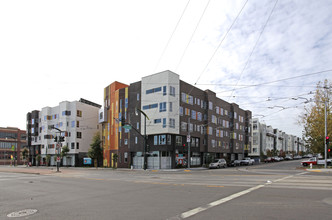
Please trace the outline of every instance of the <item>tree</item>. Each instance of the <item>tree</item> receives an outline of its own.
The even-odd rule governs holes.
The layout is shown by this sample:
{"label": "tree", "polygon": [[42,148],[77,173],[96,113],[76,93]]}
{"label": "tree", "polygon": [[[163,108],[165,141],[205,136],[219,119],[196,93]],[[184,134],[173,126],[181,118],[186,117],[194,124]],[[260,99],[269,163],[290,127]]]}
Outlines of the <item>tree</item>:
{"label": "tree", "polygon": [[97,167],[99,163],[99,161],[103,159],[103,150],[101,146],[101,141],[99,133],[98,132],[94,135],[91,145],[90,143],[91,148],[88,151],[88,157],[92,158],[94,161],[94,166]]}
{"label": "tree", "polygon": [[320,153],[324,155],[325,149],[325,101],[327,104],[326,108],[327,116],[327,135],[331,137],[332,131],[331,99],[330,98],[332,94],[332,83],[327,80],[323,82],[318,82],[314,97],[313,102],[310,106],[306,106],[303,114],[299,118],[299,123],[304,126],[303,138],[305,141],[307,146],[311,152]]}
{"label": "tree", "polygon": [[41,156],[39,153],[38,156],[37,154],[35,158],[36,158],[37,167],[38,166],[40,165]]}
{"label": "tree", "polygon": [[63,146],[61,150],[61,156],[60,154],[61,158],[64,158],[70,150],[69,150],[68,146]]}
{"label": "tree", "polygon": [[22,150],[22,155],[24,162],[24,164],[25,166],[26,158],[28,156],[28,152],[29,153],[27,148],[24,148],[23,152]]}

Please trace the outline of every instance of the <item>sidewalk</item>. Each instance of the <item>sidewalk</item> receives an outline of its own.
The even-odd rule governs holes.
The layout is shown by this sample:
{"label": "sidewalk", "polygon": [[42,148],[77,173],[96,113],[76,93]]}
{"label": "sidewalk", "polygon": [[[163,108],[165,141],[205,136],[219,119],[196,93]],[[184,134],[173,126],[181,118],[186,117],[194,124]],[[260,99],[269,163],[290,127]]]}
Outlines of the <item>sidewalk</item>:
{"label": "sidewalk", "polygon": [[332,173],[332,169],[327,169],[329,168],[324,169],[326,168],[316,169],[312,169],[308,168],[310,169],[305,169],[305,171],[312,172],[321,172],[328,173]]}
{"label": "sidewalk", "polygon": [[4,172],[21,173],[31,174],[42,175],[50,175],[58,173],[69,173],[73,171],[72,170],[66,169],[62,169],[62,167],[60,167],[59,172],[57,172],[57,168],[55,167],[41,167],[43,166],[37,167],[29,167],[20,165],[18,166],[0,166],[0,172]]}

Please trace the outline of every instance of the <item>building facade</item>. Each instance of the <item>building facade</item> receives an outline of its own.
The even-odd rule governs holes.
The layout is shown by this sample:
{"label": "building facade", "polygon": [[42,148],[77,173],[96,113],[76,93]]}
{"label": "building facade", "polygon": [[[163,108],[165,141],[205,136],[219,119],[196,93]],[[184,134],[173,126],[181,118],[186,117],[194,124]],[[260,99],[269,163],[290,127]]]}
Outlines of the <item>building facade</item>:
{"label": "building facade", "polygon": [[[71,102],[65,101],[61,102],[57,107],[45,107],[40,111],[34,111],[27,114],[27,132],[29,148],[31,152],[29,160],[33,165],[51,165],[55,165],[58,154],[61,147],[66,146],[70,149],[65,158],[60,159],[63,166],[83,166],[83,158],[87,156],[87,153],[94,135],[99,132],[98,113],[101,106],[92,102],[80,98],[80,100]],[[60,144],[62,145],[58,147],[55,137],[60,135],[65,137],[65,141]],[[39,162],[36,158],[39,154],[41,158]],[[61,134],[57,129],[62,130]],[[47,156],[51,159],[48,161]]]}
{"label": "building facade", "polygon": [[258,118],[253,118],[253,124],[252,122],[253,130],[253,138],[252,149],[249,154],[252,157],[259,158],[267,156],[268,152],[272,152],[279,156],[289,154],[296,155],[306,151],[304,145],[304,141],[300,138],[293,135],[288,134],[278,129],[273,129],[272,126],[267,126],[263,123],[259,122]]}
{"label": "building facade", "polygon": [[25,159],[23,154],[24,148],[28,149],[27,146],[26,136],[26,132],[25,130],[21,130],[17,128],[9,127],[4,128],[0,127],[0,165],[21,165],[25,163],[28,156],[28,151],[27,151]]}
{"label": "building facade", "polygon": [[[144,137],[146,133],[148,150],[147,157],[147,164],[149,169],[166,169],[187,166],[189,160],[191,166],[200,166],[210,162],[213,158],[241,159],[251,151],[251,112],[243,110],[235,103],[229,103],[216,97],[215,93],[209,90],[204,91],[181,80],[179,75],[169,71],[159,73],[143,77],[141,81],[127,85],[116,82],[105,88],[104,97],[104,108],[100,110],[99,120],[102,125],[102,135],[104,154],[104,165],[109,166],[142,168],[144,161]],[[116,154],[116,162],[113,158]]]}

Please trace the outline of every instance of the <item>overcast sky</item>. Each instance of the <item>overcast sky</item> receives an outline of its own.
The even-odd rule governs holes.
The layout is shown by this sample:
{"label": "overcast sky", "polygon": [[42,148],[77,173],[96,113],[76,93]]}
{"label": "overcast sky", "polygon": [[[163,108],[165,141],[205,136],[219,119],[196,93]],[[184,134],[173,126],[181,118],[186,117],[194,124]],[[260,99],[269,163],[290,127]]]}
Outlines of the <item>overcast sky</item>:
{"label": "overcast sky", "polygon": [[[141,80],[142,77],[165,70],[170,70],[180,75],[180,79],[205,90],[209,89],[216,92],[218,97],[227,101],[237,103],[241,108],[249,110],[263,122],[288,133],[300,136],[303,128],[295,124],[299,114],[303,113],[304,101],[311,98],[317,82],[326,79],[332,80],[332,0],[281,0],[277,1],[269,0],[164,0],[72,1],[68,0],[62,1],[23,1],[1,0],[0,5],[0,53],[1,93],[0,127],[10,126],[25,129],[27,113],[47,106],[54,107],[64,100],[73,101],[82,98],[101,104],[103,99],[103,89],[111,83],[117,81],[127,84]],[[287,79],[296,76],[302,77]]]}

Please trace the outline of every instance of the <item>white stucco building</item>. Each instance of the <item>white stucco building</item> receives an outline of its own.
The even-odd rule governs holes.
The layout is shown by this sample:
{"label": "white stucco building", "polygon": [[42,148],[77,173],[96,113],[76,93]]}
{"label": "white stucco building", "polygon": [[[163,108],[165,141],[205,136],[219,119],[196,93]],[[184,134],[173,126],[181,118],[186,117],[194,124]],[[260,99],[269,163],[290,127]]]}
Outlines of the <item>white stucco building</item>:
{"label": "white stucco building", "polygon": [[65,141],[60,145],[69,147],[69,151],[66,157],[62,159],[62,165],[67,166],[81,166],[82,160],[86,156],[94,135],[99,132],[98,113],[100,105],[91,102],[83,99],[74,102],[65,101],[61,102],[57,107],[44,107],[39,113],[38,123],[35,118],[31,123],[33,125],[38,124],[34,129],[38,127],[38,131],[32,130],[32,133],[36,135],[31,144],[36,146],[40,149],[38,153],[42,158],[42,164],[45,164],[46,160],[46,155],[51,155],[50,165],[56,165],[57,149],[57,144],[54,139],[55,137],[60,135],[58,130],[52,128],[54,127],[63,131],[62,136],[65,136]]}

